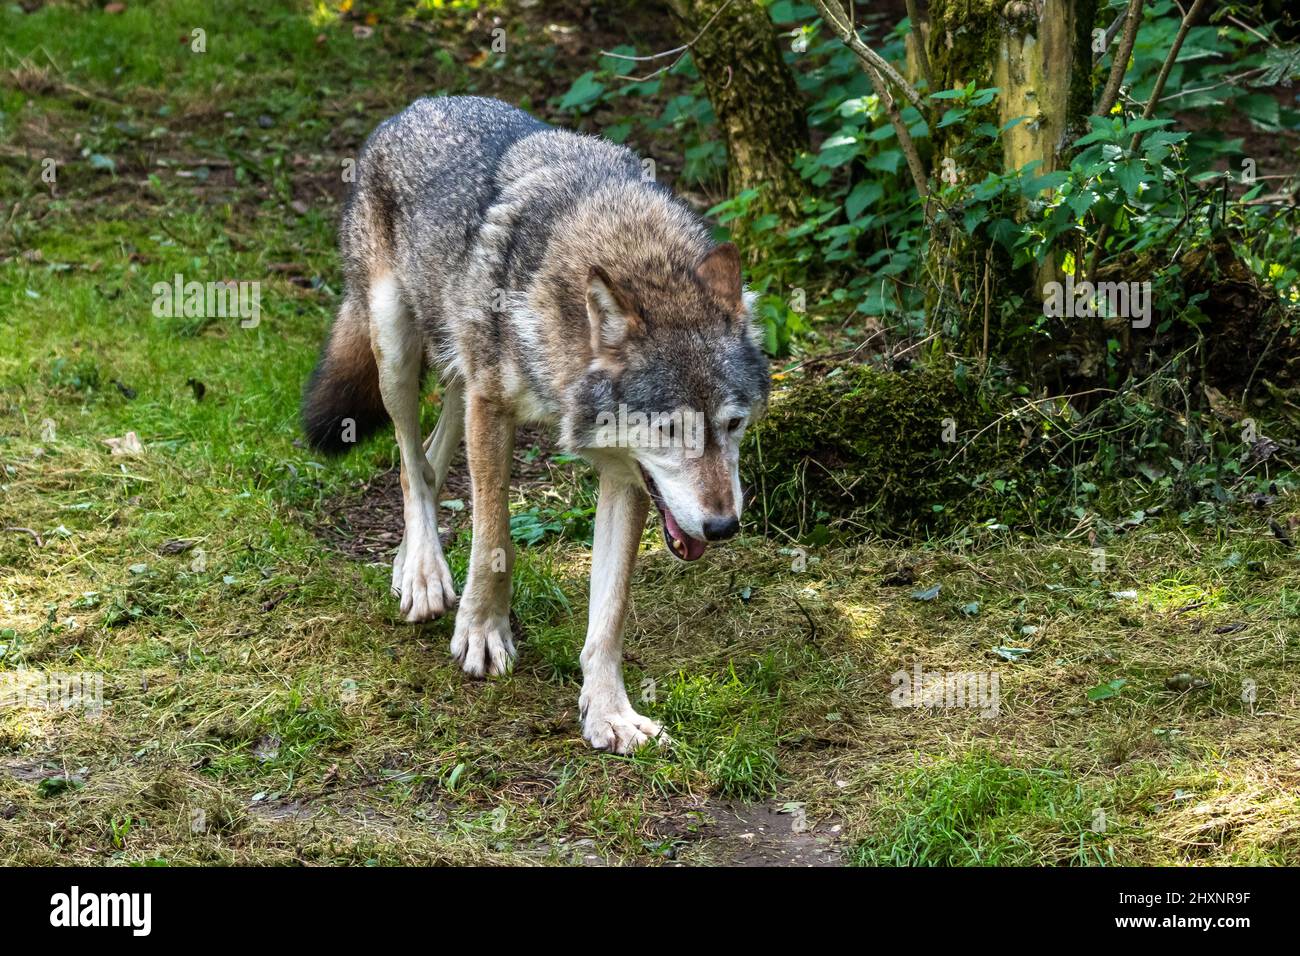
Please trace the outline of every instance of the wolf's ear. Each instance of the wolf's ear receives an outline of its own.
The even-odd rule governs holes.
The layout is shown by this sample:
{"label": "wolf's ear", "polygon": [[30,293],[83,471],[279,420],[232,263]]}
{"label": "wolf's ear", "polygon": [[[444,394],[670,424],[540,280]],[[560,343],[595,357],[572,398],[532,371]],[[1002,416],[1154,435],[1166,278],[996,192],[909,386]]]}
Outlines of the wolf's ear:
{"label": "wolf's ear", "polygon": [[617,348],[630,335],[640,332],[642,328],[642,321],[625,294],[600,266],[594,264],[588,273],[586,303],[591,333],[591,345],[593,356]]}
{"label": "wolf's ear", "polygon": [[696,274],[701,283],[735,314],[739,314],[743,309],[741,274],[739,253],[735,245],[729,242],[717,246],[709,254],[704,257],[696,268]]}

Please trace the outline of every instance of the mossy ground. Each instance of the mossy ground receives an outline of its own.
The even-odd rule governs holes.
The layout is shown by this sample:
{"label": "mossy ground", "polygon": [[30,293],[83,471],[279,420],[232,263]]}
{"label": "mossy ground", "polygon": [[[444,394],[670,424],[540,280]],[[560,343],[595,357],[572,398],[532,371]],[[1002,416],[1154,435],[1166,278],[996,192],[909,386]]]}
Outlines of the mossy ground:
{"label": "mossy ground", "polygon": [[833,533],[856,535],[873,533],[890,537],[948,533],[973,524],[1001,521],[1031,527],[1050,511],[1061,489],[1050,484],[1026,449],[1025,433],[1008,416],[1009,404],[971,388],[963,390],[949,371],[917,367],[900,373],[865,365],[839,365],[777,385],[767,415],[747,436],[744,470],[765,532],[815,541]]}
{"label": "mossy ground", "polygon": [[[103,713],[28,706],[0,708],[0,863],[154,863],[711,862],[753,858],[753,841],[725,823],[736,808],[762,803],[811,828],[834,858],[863,863],[1300,863],[1300,761],[1296,753],[1300,587],[1296,559],[1255,522],[1216,532],[1151,521],[1107,543],[1103,568],[1083,537],[1026,537],[990,529],[966,541],[792,547],[751,533],[693,565],[675,564],[648,530],[629,624],[627,682],[676,739],[675,749],[623,758],[590,752],[581,741],[575,716],[589,551],[581,538],[591,479],[577,466],[549,459],[547,478],[518,488],[513,510],[561,527],[521,550],[516,611],[525,640],[515,674],[490,684],[467,681],[448,661],[449,621],[414,628],[398,622],[384,564],[335,549],[326,533],[361,482],[395,464],[386,436],[326,465],[297,442],[296,401],[337,297],[335,170],[377,119],[419,91],[479,89],[519,98],[534,65],[553,61],[552,33],[508,10],[521,58],[495,70],[473,65],[481,11],[436,12],[420,27],[382,18],[369,38],[353,36],[351,23],[313,22],[312,5],[268,4],[235,34],[235,6],[165,2],[118,17],[49,6],[31,15],[0,11],[9,60],[0,93],[0,181],[6,201],[0,258],[0,677],[41,672],[102,674]],[[156,319],[150,286],[175,274],[263,281],[262,323]],[[892,707],[892,674],[923,669],[998,673],[1000,711]],[[209,16],[208,47],[227,61],[185,59],[178,39]],[[143,454],[114,457],[102,439],[138,433]],[[57,195],[40,180],[41,157],[60,159]],[[449,550],[459,575],[467,541],[458,530]]]}

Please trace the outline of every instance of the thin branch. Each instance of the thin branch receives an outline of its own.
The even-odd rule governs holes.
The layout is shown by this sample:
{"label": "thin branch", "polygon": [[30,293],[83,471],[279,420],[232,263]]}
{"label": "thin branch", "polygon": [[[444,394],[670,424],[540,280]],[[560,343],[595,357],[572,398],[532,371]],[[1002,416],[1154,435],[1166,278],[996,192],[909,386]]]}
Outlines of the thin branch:
{"label": "thin branch", "polygon": [[675,48],[647,56],[632,56],[601,50],[601,55],[624,60],[640,62],[650,62],[676,54],[677,58],[672,63],[653,72],[645,77],[638,77],[619,75],[618,79],[631,80],[637,82],[644,82],[674,68],[681,60],[705,34],[722,13],[726,11],[734,0],[727,1],[716,11],[689,42]]}
{"label": "thin branch", "polygon": [[38,547],[43,547],[44,543],[39,533],[32,529],[26,527],[12,526],[8,526],[3,529],[6,532],[24,533],[30,535],[34,540]]}
{"label": "thin branch", "polygon": [[849,48],[858,55],[862,66],[877,96],[884,105],[899,142],[920,197],[924,200],[929,198],[928,181],[915,144],[902,118],[896,101],[880,72],[874,66],[878,60],[889,71],[886,76],[896,77],[896,84],[906,93],[915,98],[914,105],[924,114],[918,95],[886,62],[862,43],[857,37],[850,23],[836,18],[831,12],[827,0],[814,0],[825,19]]}
{"label": "thin branch", "polygon": [[841,7],[837,13],[832,13],[830,4],[825,0],[814,0],[815,4],[825,19],[843,42],[862,60],[897,87],[918,111],[925,115],[925,108],[919,94],[894,68],[888,61],[864,44],[857,34],[852,22],[846,19],[844,11]]}
{"label": "thin branch", "polygon": [[1123,37],[1115,54],[1107,84],[1094,112],[1096,115],[1107,116],[1117,101],[1122,81],[1126,71],[1142,18],[1143,0],[1131,0],[1126,13]]}
{"label": "thin branch", "polygon": [[1094,53],[1093,63],[1095,67],[1104,56],[1118,32],[1120,27],[1126,22],[1128,15],[1127,9],[1120,12],[1107,28],[1105,32],[1102,51]]}
{"label": "thin branch", "polygon": [[[1150,119],[1159,102],[1170,73],[1192,24],[1208,0],[1195,0],[1182,21],[1153,88],[1143,113],[1142,119]],[[1086,278],[1091,279],[1095,276],[1104,244],[1109,232],[1108,223],[1103,223],[1099,231],[1094,249],[1088,264]],[[1140,132],[1134,135],[1129,145],[1129,153],[1136,152],[1141,143],[1144,134]]]}
{"label": "thin branch", "polygon": [[[1195,0],[1182,22],[1153,88],[1141,118],[1148,119],[1152,116],[1160,100],[1170,73],[1192,24],[1208,0]],[[1135,150],[1142,140],[1142,133],[1135,135],[1130,146],[1130,151]]]}

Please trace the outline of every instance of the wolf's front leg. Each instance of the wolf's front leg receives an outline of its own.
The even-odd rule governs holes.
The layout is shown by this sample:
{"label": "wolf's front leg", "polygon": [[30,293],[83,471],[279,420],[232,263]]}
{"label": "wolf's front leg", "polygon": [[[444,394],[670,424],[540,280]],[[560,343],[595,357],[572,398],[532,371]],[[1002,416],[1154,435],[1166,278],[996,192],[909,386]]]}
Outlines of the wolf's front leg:
{"label": "wolf's front leg", "polygon": [[422,343],[409,311],[402,300],[400,287],[390,273],[372,277],[368,293],[371,344],[378,370],[379,384],[384,405],[393,421],[400,454],[404,521],[404,536],[394,561],[392,588],[399,598],[401,613],[409,623],[437,618],[454,606],[456,598],[452,576],[441,547],[436,520],[435,473],[425,455],[420,428],[419,404]]}
{"label": "wolf's front leg", "polygon": [[659,725],[635,712],[628,699],[622,674],[622,631],[629,597],[631,578],[650,500],[640,488],[602,472],[595,525],[592,561],[589,625],[581,659],[583,682],[579,705],[584,737],[596,748],[626,755],[651,739],[664,739]]}
{"label": "wolf's front leg", "polygon": [[509,531],[508,495],[515,426],[512,410],[469,387],[467,398],[466,421],[466,451],[471,474],[473,536],[468,574],[450,650],[454,659],[470,676],[499,675],[511,670],[516,654],[509,622],[511,579],[514,556]]}

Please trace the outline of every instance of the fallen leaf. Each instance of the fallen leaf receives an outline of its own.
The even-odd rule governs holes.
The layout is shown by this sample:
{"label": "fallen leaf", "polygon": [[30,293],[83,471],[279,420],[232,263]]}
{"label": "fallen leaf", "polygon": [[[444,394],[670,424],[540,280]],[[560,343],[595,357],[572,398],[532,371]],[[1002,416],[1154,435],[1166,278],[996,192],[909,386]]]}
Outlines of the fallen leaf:
{"label": "fallen leaf", "polygon": [[1118,678],[1099,685],[1091,689],[1087,693],[1087,699],[1090,701],[1097,701],[1104,700],[1117,695],[1122,688],[1127,683],[1126,679]]}

